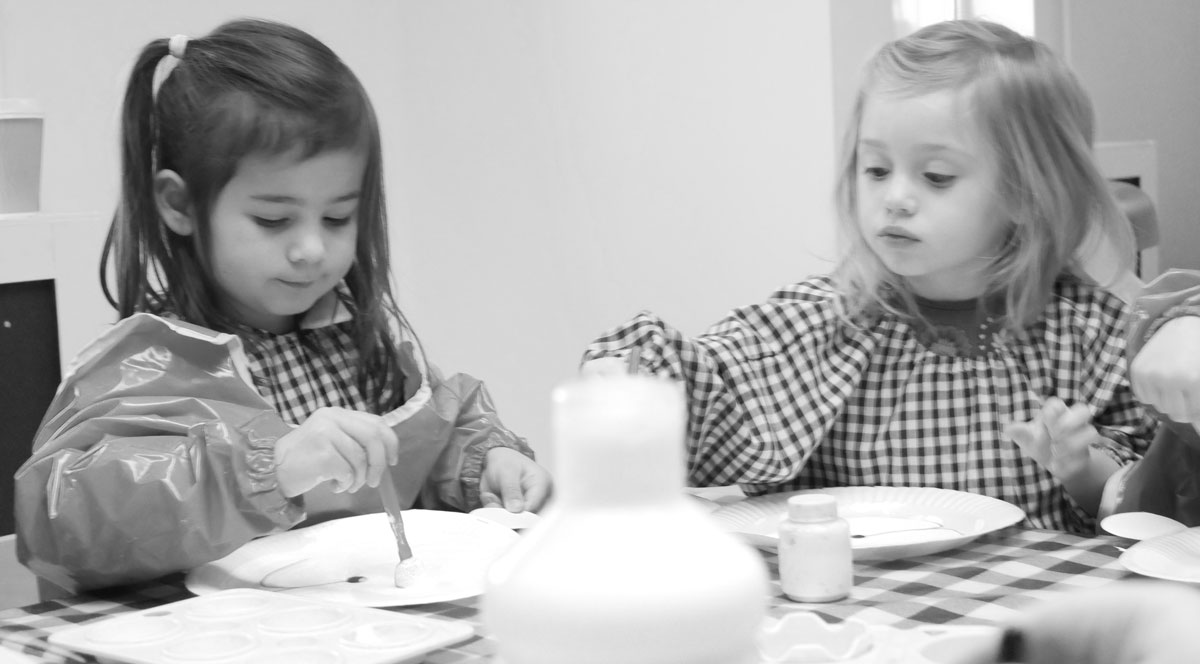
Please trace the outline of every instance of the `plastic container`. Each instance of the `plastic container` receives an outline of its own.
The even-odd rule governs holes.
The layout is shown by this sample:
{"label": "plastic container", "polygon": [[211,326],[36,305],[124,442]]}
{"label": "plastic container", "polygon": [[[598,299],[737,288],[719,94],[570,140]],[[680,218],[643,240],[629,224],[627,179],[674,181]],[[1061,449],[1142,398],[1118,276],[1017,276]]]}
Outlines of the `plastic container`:
{"label": "plastic container", "polygon": [[762,664],[958,664],[964,662],[989,662],[997,660],[1003,631],[996,627],[927,624],[905,629],[848,618],[839,622],[828,622],[810,610],[786,613],[779,619],[768,618],[760,633],[759,646]]}
{"label": "plastic container", "polygon": [[787,519],[780,523],[778,550],[781,586],[785,595],[797,602],[828,602],[840,600],[848,596],[853,583],[853,562],[849,526],[845,519],[838,517],[836,499],[829,494],[812,493],[793,496],[788,499]]}
{"label": "plastic container", "polygon": [[43,117],[40,109],[34,101],[26,99],[0,99],[0,214],[37,212],[40,208],[40,185],[43,139]]}
{"label": "plastic container", "polygon": [[646,376],[597,376],[564,385],[553,393],[553,425],[556,465],[556,498],[538,522],[490,568],[482,604],[484,625],[496,641],[499,658],[507,664],[746,664],[758,662],[756,636],[768,604],[767,574],[761,555],[724,530],[684,492],[684,398],[679,384]]}

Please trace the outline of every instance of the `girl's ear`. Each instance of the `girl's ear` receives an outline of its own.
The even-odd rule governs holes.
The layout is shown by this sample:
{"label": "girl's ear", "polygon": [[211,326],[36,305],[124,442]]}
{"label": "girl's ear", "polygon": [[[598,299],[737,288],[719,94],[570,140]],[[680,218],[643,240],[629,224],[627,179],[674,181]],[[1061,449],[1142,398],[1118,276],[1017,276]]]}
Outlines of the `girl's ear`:
{"label": "girl's ear", "polygon": [[177,173],[171,170],[160,170],[154,178],[155,200],[159,212],[166,225],[177,234],[185,236],[191,235],[195,230],[195,222],[193,216],[191,202],[186,183]]}

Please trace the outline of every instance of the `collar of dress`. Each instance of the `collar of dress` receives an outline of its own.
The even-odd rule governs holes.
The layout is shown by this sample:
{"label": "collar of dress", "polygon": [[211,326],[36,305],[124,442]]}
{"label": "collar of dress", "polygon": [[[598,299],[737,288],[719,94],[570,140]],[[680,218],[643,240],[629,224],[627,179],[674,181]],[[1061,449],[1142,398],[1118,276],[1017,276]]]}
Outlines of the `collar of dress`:
{"label": "collar of dress", "polygon": [[340,287],[330,291],[320,298],[301,318],[298,325],[298,329],[315,329],[329,326],[348,321],[353,318],[351,313],[343,304],[339,295],[345,293],[344,288]]}

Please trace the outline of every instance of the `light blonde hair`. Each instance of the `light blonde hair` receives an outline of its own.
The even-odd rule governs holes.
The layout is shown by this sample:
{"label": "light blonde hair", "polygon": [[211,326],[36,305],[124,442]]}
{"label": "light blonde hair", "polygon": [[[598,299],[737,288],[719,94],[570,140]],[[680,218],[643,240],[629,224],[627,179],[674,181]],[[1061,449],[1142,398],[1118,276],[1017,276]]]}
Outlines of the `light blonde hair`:
{"label": "light blonde hair", "polygon": [[886,312],[920,320],[912,293],[901,276],[890,271],[868,246],[857,219],[857,146],[865,99],[874,94],[917,96],[946,90],[961,91],[974,112],[974,122],[1001,175],[995,187],[1000,207],[1012,224],[1007,242],[986,271],[987,296],[1004,297],[1009,328],[1018,332],[1037,320],[1051,295],[1055,281],[1066,271],[1087,280],[1078,264],[1076,251],[1107,234],[1121,255],[1132,264],[1133,246],[1131,227],[1113,199],[1092,155],[1094,116],[1089,97],[1064,61],[1045,45],[998,24],[973,19],[937,23],[883,46],[867,64],[846,132],[835,197],[846,251],[833,276],[844,298],[845,313],[854,319]]}

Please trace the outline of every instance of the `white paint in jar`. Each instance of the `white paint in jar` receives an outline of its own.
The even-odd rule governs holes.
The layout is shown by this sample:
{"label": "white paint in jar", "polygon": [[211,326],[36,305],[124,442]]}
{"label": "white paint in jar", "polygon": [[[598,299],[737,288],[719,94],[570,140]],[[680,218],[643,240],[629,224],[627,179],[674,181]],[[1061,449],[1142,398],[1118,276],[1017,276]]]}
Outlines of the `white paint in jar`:
{"label": "white paint in jar", "polygon": [[853,583],[853,562],[849,524],[845,519],[838,516],[836,499],[830,494],[808,493],[789,497],[787,518],[780,523],[778,552],[781,585],[785,595],[797,602],[832,602],[848,597]]}

